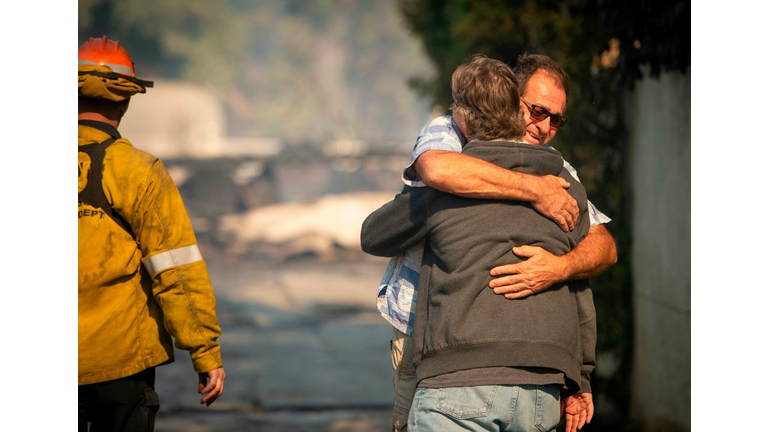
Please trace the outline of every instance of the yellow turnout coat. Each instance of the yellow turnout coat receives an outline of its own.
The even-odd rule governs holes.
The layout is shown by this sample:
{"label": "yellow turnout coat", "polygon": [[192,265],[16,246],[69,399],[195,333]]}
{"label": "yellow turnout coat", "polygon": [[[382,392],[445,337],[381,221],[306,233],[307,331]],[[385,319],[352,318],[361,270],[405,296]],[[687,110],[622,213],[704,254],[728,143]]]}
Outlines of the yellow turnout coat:
{"label": "yellow turnout coat", "polygon": [[[79,352],[78,385],[91,384],[129,376],[148,368],[173,361],[172,335],[177,348],[189,352],[196,372],[206,372],[222,366],[218,338],[221,332],[216,316],[214,294],[206,267],[196,243],[192,227],[177,188],[161,161],[150,154],[136,149],[126,139],[118,139],[104,152],[102,186],[104,195],[111,206],[128,224],[134,236],[117,223],[101,208],[80,202],[78,208],[78,306]],[[106,123],[79,122],[79,148],[94,145],[120,133]],[[92,159],[86,154],[78,152],[79,192],[87,185]]]}

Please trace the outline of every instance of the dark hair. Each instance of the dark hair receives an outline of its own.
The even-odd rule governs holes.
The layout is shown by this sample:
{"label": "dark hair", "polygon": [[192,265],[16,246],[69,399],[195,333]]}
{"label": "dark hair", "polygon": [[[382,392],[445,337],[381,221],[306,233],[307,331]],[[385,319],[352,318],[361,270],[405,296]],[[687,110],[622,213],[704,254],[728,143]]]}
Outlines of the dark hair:
{"label": "dark hair", "polygon": [[521,93],[525,94],[529,80],[536,72],[541,71],[545,72],[555,81],[558,86],[562,88],[567,96],[570,92],[570,80],[568,74],[553,60],[545,55],[525,53],[519,56],[514,71],[519,81],[520,85]]}
{"label": "dark hair", "polygon": [[519,100],[520,96],[516,77],[511,68],[503,62],[489,58],[480,54],[475,54],[464,63],[458,66],[452,76],[453,112],[460,111],[464,115],[469,133],[473,139],[490,140],[501,138],[511,139],[520,137],[524,134],[525,126]]}

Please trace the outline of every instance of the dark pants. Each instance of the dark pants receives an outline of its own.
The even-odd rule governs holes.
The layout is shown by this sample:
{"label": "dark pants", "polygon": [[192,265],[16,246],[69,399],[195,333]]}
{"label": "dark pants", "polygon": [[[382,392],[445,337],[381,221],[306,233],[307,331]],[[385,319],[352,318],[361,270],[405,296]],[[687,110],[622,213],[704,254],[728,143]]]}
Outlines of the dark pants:
{"label": "dark pants", "polygon": [[151,432],[154,428],[155,415],[159,408],[159,403],[157,395],[154,390],[155,376],[155,368],[149,368],[135,375],[107,382],[78,386],[78,399],[79,409],[78,432],[88,432],[88,422],[90,422],[90,432]]}

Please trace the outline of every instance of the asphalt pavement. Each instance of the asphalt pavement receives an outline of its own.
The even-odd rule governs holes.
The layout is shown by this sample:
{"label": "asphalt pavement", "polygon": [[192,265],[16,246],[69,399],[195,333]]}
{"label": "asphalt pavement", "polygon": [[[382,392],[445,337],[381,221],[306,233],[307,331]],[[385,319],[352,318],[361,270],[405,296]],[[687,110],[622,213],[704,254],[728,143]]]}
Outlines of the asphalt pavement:
{"label": "asphalt pavement", "polygon": [[176,350],[176,362],[158,368],[156,386],[161,405],[155,428],[157,432],[282,431],[385,431],[389,429],[392,404],[392,376],[389,355],[390,326],[375,309],[375,292],[387,260],[363,256],[332,260],[307,257],[286,262],[272,262],[254,257],[226,258],[207,251],[205,255],[216,293],[218,315],[222,329],[221,344],[225,370],[227,374],[224,395],[208,408],[199,404],[201,396],[197,394],[197,377],[186,352]]}

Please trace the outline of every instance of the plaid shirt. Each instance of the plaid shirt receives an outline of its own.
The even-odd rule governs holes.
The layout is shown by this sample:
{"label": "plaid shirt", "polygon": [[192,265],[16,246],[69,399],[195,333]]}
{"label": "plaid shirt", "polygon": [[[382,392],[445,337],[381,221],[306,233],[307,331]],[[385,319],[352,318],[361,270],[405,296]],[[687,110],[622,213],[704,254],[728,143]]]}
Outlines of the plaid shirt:
{"label": "plaid shirt", "polygon": [[[397,329],[409,335],[412,333],[420,270],[424,248],[424,243],[410,249],[401,255],[391,258],[380,283],[377,295],[377,308],[385,319]],[[459,131],[451,116],[442,116],[434,119],[423,128],[416,141],[409,166],[403,171],[402,178],[404,183],[412,187],[421,187],[426,186],[413,168],[413,164],[420,155],[429,150],[439,150],[461,152],[466,142]],[[612,220],[597,209],[590,201],[588,205],[591,226],[607,223]],[[563,165],[576,180],[580,182],[575,169],[565,160]]]}

